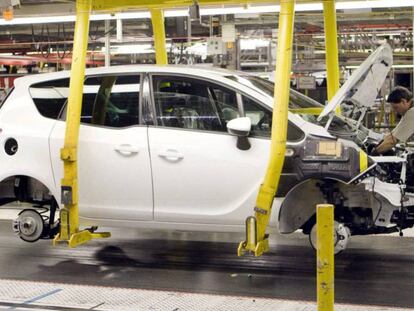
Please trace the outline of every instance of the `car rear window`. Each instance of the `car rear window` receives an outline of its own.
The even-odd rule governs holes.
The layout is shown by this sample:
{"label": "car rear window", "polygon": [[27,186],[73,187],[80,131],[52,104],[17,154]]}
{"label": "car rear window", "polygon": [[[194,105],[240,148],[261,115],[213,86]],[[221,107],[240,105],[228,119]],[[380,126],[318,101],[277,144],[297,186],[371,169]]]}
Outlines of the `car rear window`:
{"label": "car rear window", "polygon": [[31,85],[29,91],[35,105],[40,114],[44,117],[54,119],[58,119],[61,111],[67,100],[69,93],[69,78],[47,81]]}
{"label": "car rear window", "polygon": [[81,117],[81,122],[84,124],[96,125],[117,128],[133,126],[139,124],[139,111],[140,89],[140,82],[141,76],[132,74],[120,75],[105,75],[93,77],[87,77],[84,83],[83,94]]}

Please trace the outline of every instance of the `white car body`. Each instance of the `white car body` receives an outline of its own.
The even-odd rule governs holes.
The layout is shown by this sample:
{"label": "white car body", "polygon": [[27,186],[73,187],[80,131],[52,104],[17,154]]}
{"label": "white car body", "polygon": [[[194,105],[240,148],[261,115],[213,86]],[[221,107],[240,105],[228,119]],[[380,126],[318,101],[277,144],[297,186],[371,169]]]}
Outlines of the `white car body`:
{"label": "white car body", "polygon": [[[214,69],[190,67],[130,65],[86,70],[78,150],[79,205],[81,224],[143,228],[223,232],[230,231],[244,231],[245,218],[252,214],[258,190],[264,176],[270,153],[270,135],[274,85],[243,73]],[[389,46],[382,46],[362,66],[326,108],[323,114],[330,119],[321,127],[314,118],[288,113],[289,124],[285,164],[273,208],[272,227],[278,223],[280,233],[290,233],[299,229],[309,235],[315,223],[315,205],[329,200],[336,206],[335,220],[344,224],[338,231],[340,248],[345,248],[349,234],[364,234],[393,232],[413,225],[414,207],[414,195],[409,185],[407,189],[398,181],[414,174],[407,164],[413,159],[406,153],[402,156],[378,158],[367,157],[361,148],[373,133],[359,126],[366,108],[375,98],[371,84],[377,88],[385,78],[392,59]],[[60,204],[63,165],[60,156],[66,129],[65,118],[69,71],[23,77],[16,80],[14,89],[0,107],[0,205],[17,200],[43,207]],[[33,241],[41,237],[52,238],[54,233],[47,234],[43,227],[31,230],[23,228],[37,219],[47,224],[49,218],[29,212],[29,216],[21,217],[15,222],[14,229],[24,240]],[[290,101],[294,108],[323,106],[292,90]],[[358,119],[333,116],[333,109],[344,101],[354,104],[348,112],[349,116],[357,115]]]}
{"label": "white car body", "polygon": [[[249,138],[252,147],[244,152],[236,148],[236,137],[226,133],[215,133],[176,128],[139,125],[118,129],[81,124],[78,153],[79,167],[79,195],[80,217],[84,224],[110,225],[189,230],[244,231],[244,220],[252,211],[260,184],[264,175],[269,156],[270,138]],[[0,117],[1,134],[0,145],[4,145],[6,140],[12,137],[18,141],[18,152],[14,155],[0,154],[1,167],[0,180],[4,180],[12,176],[31,176],[47,187],[55,198],[60,198],[60,182],[63,177],[63,164],[60,158],[60,150],[63,146],[66,125],[64,121],[45,118],[36,109],[29,89],[33,84],[70,77],[68,71],[23,77],[15,80],[15,88],[1,108]],[[182,67],[130,66],[88,69],[85,76],[130,74],[155,74],[182,75],[209,80],[257,99],[271,110],[273,102],[270,97],[253,89],[226,78],[231,72],[218,70]],[[289,114],[289,120],[308,135],[316,135],[322,137],[332,137],[324,128],[305,121],[296,115]],[[280,199],[275,201],[275,210],[282,203]],[[60,88],[58,92],[67,94],[68,89]],[[89,92],[86,85],[84,92]],[[271,223],[275,224],[276,216]]]}

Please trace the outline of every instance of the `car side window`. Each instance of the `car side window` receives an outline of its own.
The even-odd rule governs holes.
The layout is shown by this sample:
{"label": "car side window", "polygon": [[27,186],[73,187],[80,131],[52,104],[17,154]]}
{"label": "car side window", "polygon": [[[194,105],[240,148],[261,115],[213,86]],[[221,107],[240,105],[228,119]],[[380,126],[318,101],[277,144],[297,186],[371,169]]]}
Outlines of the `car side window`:
{"label": "car side window", "polygon": [[56,119],[59,117],[61,111],[67,100],[69,92],[69,78],[55,80],[42,82],[31,85],[29,89],[29,92],[37,109],[41,115],[47,118]]}
{"label": "car side window", "polygon": [[270,110],[266,110],[265,108],[258,104],[248,97],[242,96],[243,105],[244,109],[245,116],[250,118],[252,126],[251,127],[251,136],[267,137],[271,137],[272,118],[272,114]]}
{"label": "car side window", "polygon": [[[251,132],[251,136],[262,137],[271,137],[272,124],[272,112],[266,109],[248,97],[242,96],[244,110],[245,116],[250,118],[252,125]],[[302,140],[305,136],[302,130],[301,130],[291,122],[288,122],[287,140],[293,142]]]}
{"label": "car side window", "polygon": [[98,125],[117,128],[126,127],[139,124],[139,107],[140,75],[106,75],[104,76],[88,77],[84,83],[82,108],[81,117],[81,122],[85,124]]}
{"label": "car side window", "polygon": [[227,132],[226,125],[228,121],[239,116],[236,94],[235,92],[218,85],[206,81],[183,77],[175,76],[153,76],[153,91],[157,117],[157,122],[159,126],[173,127],[198,130]]}

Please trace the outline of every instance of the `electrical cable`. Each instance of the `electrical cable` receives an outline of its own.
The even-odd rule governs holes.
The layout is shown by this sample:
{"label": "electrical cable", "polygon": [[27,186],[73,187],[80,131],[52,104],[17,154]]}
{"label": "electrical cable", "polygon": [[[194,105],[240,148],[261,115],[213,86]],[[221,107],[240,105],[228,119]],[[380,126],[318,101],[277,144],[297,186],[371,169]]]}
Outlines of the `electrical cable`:
{"label": "electrical cable", "polygon": [[39,49],[42,56],[43,57],[46,59],[49,57],[51,48],[50,41],[50,33],[48,25],[42,24],[41,32],[41,36],[43,39],[44,34],[44,30],[46,27],[47,39],[47,47],[45,52],[44,47],[44,45],[40,45]]}
{"label": "electrical cable", "polygon": [[58,25],[57,33],[57,37],[60,38],[61,26],[62,25],[63,46],[63,53],[61,54],[60,50],[60,46],[57,42],[56,44],[56,48],[57,56],[59,59],[64,59],[67,55],[68,53],[66,39],[66,33],[64,23]]}

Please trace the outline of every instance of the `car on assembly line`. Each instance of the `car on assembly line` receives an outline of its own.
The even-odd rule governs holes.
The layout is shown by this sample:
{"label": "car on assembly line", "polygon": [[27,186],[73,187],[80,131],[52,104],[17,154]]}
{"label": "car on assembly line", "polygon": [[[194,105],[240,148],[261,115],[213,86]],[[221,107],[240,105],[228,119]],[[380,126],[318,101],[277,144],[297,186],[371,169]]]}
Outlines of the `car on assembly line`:
{"label": "car on assembly line", "polygon": [[[217,231],[243,231],[246,217],[252,213],[259,187],[268,163],[272,123],[273,83],[245,73],[207,68],[166,66],[133,65],[87,69],[84,82],[78,154],[79,176],[79,204],[81,224],[161,229]],[[413,225],[412,218],[414,199],[408,190],[401,192],[401,172],[411,174],[406,168],[407,155],[388,157],[368,157],[364,151],[372,141],[381,138],[361,125],[364,112],[377,96],[377,85],[383,82],[392,63],[390,46],[382,46],[371,56],[325,108],[319,119],[313,116],[289,113],[286,156],[279,188],[274,204],[271,226],[277,224],[281,233],[290,233],[299,229],[313,237],[315,221],[315,205],[325,201],[335,204],[336,240],[337,251],[345,248],[350,235],[393,232]],[[14,88],[0,106],[0,202],[2,206],[15,201],[28,203],[29,207],[20,213],[12,228],[23,240],[32,242],[42,238],[53,238],[59,230],[59,220],[54,214],[61,206],[60,197],[63,166],[59,153],[64,141],[69,84],[69,71],[22,77],[16,80]],[[290,108],[324,108],[321,104],[293,90],[290,94]],[[346,116],[338,116],[333,112],[338,105],[347,106]]]}

